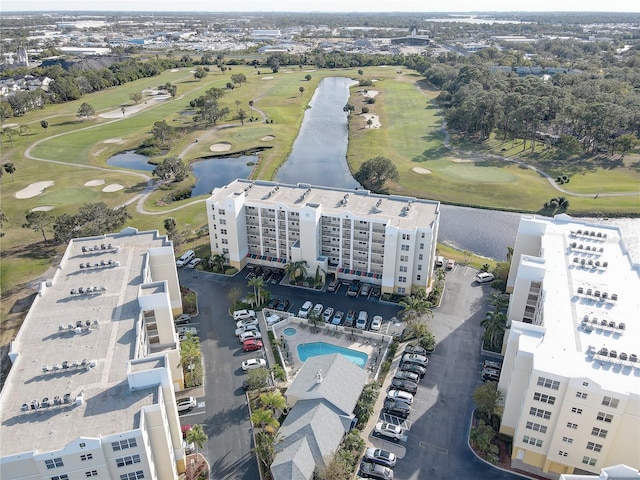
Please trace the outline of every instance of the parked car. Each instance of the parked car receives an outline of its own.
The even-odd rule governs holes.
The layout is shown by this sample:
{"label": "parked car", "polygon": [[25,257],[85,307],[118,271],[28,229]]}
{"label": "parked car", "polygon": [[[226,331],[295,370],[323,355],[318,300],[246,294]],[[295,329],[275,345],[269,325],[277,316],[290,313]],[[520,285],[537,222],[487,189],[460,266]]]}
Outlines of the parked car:
{"label": "parked car", "polygon": [[386,398],[389,399],[404,402],[410,405],[412,404],[414,399],[413,395],[405,391],[392,389],[387,392]]}
{"label": "parked car", "polygon": [[255,332],[259,331],[259,327],[256,325],[247,325],[236,329],[235,332],[236,336],[239,336],[246,332]]}
{"label": "parked car", "polygon": [[446,267],[445,265],[446,270],[451,270],[455,266],[455,262],[453,259],[449,259],[448,261],[447,259]]}
{"label": "parked car", "polygon": [[307,318],[313,306],[313,303],[309,301],[306,301],[299,310],[297,316],[300,318]]}
{"label": "parked car", "polygon": [[375,316],[374,316],[371,323],[370,328],[371,331],[379,331],[381,327],[382,323],[383,320],[381,316],[377,315]]}
{"label": "parked car", "polygon": [[176,328],[176,332],[179,334],[185,334],[190,333],[197,334],[197,329],[194,327],[180,326]]}
{"label": "parked car", "polygon": [[352,296],[354,297],[358,295],[360,288],[360,280],[356,279],[353,279],[350,284],[347,293],[348,296]]}
{"label": "parked car", "polygon": [[340,325],[342,322],[344,318],[344,312],[340,311],[337,311],[334,315],[332,320],[332,324],[336,325]]}
{"label": "parked car", "polygon": [[420,355],[416,354],[409,354],[407,353],[403,355],[402,359],[402,363],[411,363],[419,365],[423,367],[426,367],[428,363],[428,358],[425,356]]}
{"label": "parked car", "polygon": [[258,340],[262,339],[262,334],[258,331],[249,331],[242,333],[239,337],[239,341],[242,343],[249,340]]}
{"label": "parked car", "polygon": [[334,309],[332,307],[328,307],[324,310],[323,315],[323,320],[326,322],[324,323],[329,323],[334,313]]}
{"label": "parked car", "polygon": [[176,262],[176,266],[179,268],[183,267],[185,265],[192,260],[195,256],[195,252],[193,250],[189,250],[183,254]]}
{"label": "parked car", "polygon": [[400,390],[405,391],[414,395],[417,393],[418,387],[418,383],[409,380],[394,378],[391,382],[391,386],[396,389]]}
{"label": "parked car", "polygon": [[178,326],[179,325],[183,325],[187,324],[191,322],[191,316],[187,314],[182,314],[174,320],[174,325]]}
{"label": "parked car", "polygon": [[360,293],[359,291],[360,296],[363,296],[368,297],[371,291],[371,287],[369,284],[363,283],[360,288]]}
{"label": "parked car", "polygon": [[498,382],[500,378],[500,371],[498,370],[486,368],[482,370],[482,378],[483,382],[492,381]]}
{"label": "parked car", "polygon": [[336,291],[338,287],[339,283],[339,282],[336,278],[329,283],[327,287],[327,291],[332,292]]}
{"label": "parked car", "polygon": [[480,272],[475,276],[475,280],[479,283],[483,283],[492,282],[495,278],[493,274],[488,272]]}
{"label": "parked car", "polygon": [[394,376],[394,379],[405,380],[406,380],[417,383],[421,380],[419,374],[412,372],[400,370],[397,370]]}
{"label": "parked car", "polygon": [[258,325],[258,323],[259,323],[257,318],[253,317],[254,318],[249,318],[242,320],[237,321],[236,326],[236,328],[241,328],[245,326],[254,325]]}
{"label": "parked car", "polygon": [[279,301],[281,301],[277,298],[273,298],[269,300],[265,307],[265,308],[270,309],[275,309],[278,304]]}
{"label": "parked car", "polygon": [[370,447],[365,450],[364,458],[366,461],[378,464],[392,468],[396,465],[397,458],[395,454],[391,452],[382,449]]}
{"label": "parked car", "polygon": [[240,320],[256,317],[255,311],[253,310],[241,309],[243,310],[237,310],[233,312],[233,318],[235,321]]}
{"label": "parked car", "polygon": [[322,304],[318,303],[313,307],[312,313],[315,315],[320,316],[322,313],[324,309],[324,307]]}
{"label": "parked car", "polygon": [[265,359],[259,358],[252,358],[254,359],[249,359],[242,362],[242,370],[246,372],[246,371],[263,367],[266,367],[267,364]]}
{"label": "parked car", "polygon": [[492,369],[500,371],[503,365],[499,362],[489,360],[485,360],[483,363],[483,369]]}
{"label": "parked car", "polygon": [[282,319],[283,318],[278,315],[274,314],[272,314],[265,318],[266,325],[271,326],[281,321]]}
{"label": "parked car", "polygon": [[187,268],[194,269],[195,269],[197,265],[201,263],[202,259],[197,257],[193,259],[187,264]]}
{"label": "parked car", "polygon": [[181,426],[181,430],[182,432],[183,438],[185,438],[187,433],[191,430],[192,426],[193,425],[187,424]]}
{"label": "parked car", "polygon": [[344,325],[348,327],[353,327],[354,325],[355,320],[356,316],[356,311],[354,310],[349,310],[345,318]]}
{"label": "parked car", "polygon": [[362,462],[360,469],[360,476],[379,480],[393,480],[394,476],[394,473],[392,469],[388,467],[374,463]]}
{"label": "parked car", "polygon": [[426,356],[427,352],[427,350],[422,347],[418,345],[412,345],[410,344],[405,347],[404,353],[407,354],[415,354],[419,355]]}
{"label": "parked car", "polygon": [[246,352],[259,350],[263,348],[263,344],[261,340],[259,339],[247,339],[242,342],[243,346],[243,350]]}
{"label": "parked car", "polygon": [[398,400],[386,399],[383,405],[383,411],[388,414],[399,418],[406,419],[409,415],[411,411],[411,406],[407,403]]}
{"label": "parked car", "polygon": [[443,256],[436,256],[435,265],[437,267],[442,267],[444,264],[445,260]]}
{"label": "parked car", "polygon": [[400,365],[400,370],[415,373],[419,375],[421,379],[425,376],[426,372],[426,368],[417,364],[409,363],[404,363]]}
{"label": "parked car", "polygon": [[368,318],[368,314],[365,310],[360,310],[358,314],[355,327],[359,329],[365,329],[367,324]]}
{"label": "parked car", "polygon": [[178,412],[182,412],[189,411],[196,407],[197,406],[197,402],[195,398],[196,397],[187,397],[176,400],[177,408]]}
{"label": "parked car", "polygon": [[195,444],[194,442],[190,442],[190,443],[185,440],[183,440],[182,444],[185,451],[185,454],[189,455],[193,453],[195,450]]}
{"label": "parked car", "polygon": [[281,311],[287,311],[289,307],[290,303],[288,300],[279,300],[277,304],[276,305],[276,310]]}
{"label": "parked car", "polygon": [[402,439],[404,435],[404,429],[398,425],[396,425],[386,422],[378,422],[375,426],[373,434],[376,436],[381,436],[389,438],[395,441],[398,441]]}

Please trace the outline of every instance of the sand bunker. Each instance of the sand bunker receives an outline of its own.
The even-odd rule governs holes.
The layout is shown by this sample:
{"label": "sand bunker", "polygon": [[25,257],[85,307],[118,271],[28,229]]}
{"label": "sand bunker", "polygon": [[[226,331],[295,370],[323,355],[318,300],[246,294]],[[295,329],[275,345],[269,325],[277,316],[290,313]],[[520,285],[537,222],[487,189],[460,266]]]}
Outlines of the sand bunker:
{"label": "sand bunker", "polygon": [[90,187],[99,186],[105,184],[105,180],[99,179],[95,180],[92,180],[85,183],[84,186]]}
{"label": "sand bunker", "polygon": [[122,142],[122,138],[110,138],[112,139],[107,139],[103,141],[103,143],[108,144],[120,143]]}
{"label": "sand bunker", "polygon": [[173,69],[172,69],[169,71],[174,73],[179,71],[179,69],[175,68]]}
{"label": "sand bunker", "polygon": [[372,98],[378,95],[379,91],[373,90],[369,90],[363,95],[367,98]]}
{"label": "sand bunker", "polygon": [[6,128],[12,128],[18,126],[18,123],[9,123],[1,125]]}
{"label": "sand bunker", "polygon": [[222,143],[217,143],[210,146],[210,150],[214,152],[222,152],[227,151],[231,149],[231,144],[226,142],[220,142]]}
{"label": "sand bunker", "polygon": [[56,207],[52,206],[40,206],[32,209],[30,210],[33,211],[49,211],[54,209]]}
{"label": "sand bunker", "polygon": [[33,183],[15,194],[15,198],[22,199],[31,198],[43,193],[45,189],[51,186],[56,182],[53,181],[42,181]]}
{"label": "sand bunker", "polygon": [[411,169],[418,174],[430,174],[433,172],[430,170],[425,168],[419,167],[415,167]]}
{"label": "sand bunker", "polygon": [[114,192],[121,190],[125,187],[124,186],[120,184],[110,184],[103,188],[102,191],[107,193]]}
{"label": "sand bunker", "polygon": [[266,135],[261,138],[261,141],[271,141],[275,139],[275,136],[273,135]]}
{"label": "sand bunker", "polygon": [[274,78],[273,76],[265,76],[267,77],[263,77],[260,79],[265,80],[270,80]]}
{"label": "sand bunker", "polygon": [[[367,128],[380,128],[381,126],[378,115],[370,114],[363,114],[364,119],[367,123]],[[367,122],[370,118],[372,122],[370,126]]]}

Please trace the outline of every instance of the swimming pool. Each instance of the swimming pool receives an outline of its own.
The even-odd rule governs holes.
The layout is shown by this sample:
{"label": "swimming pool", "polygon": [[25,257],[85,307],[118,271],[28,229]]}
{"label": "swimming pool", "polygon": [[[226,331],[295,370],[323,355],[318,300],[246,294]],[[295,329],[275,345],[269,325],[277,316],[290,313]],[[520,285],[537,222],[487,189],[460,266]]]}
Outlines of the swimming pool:
{"label": "swimming pool", "polygon": [[306,361],[310,357],[335,353],[341,354],[360,367],[364,368],[368,358],[367,354],[354,350],[323,342],[315,342],[311,343],[299,344],[297,350],[299,357],[302,362]]}
{"label": "swimming pool", "polygon": [[297,332],[296,328],[288,327],[283,330],[283,334],[287,336],[292,336],[296,334]]}

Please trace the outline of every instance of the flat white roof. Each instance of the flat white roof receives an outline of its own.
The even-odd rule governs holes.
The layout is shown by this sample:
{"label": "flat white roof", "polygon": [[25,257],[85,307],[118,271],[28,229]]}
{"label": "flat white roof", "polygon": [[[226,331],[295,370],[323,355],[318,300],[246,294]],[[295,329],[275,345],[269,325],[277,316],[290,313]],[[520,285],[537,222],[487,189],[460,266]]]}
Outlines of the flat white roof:
{"label": "flat white roof", "polygon": [[[36,298],[11,348],[18,356],[0,395],[0,450],[4,456],[35,450],[42,452],[59,449],[79,436],[98,437],[131,430],[139,426],[139,413],[142,406],[157,404],[157,388],[130,391],[127,380],[127,361],[133,358],[135,341],[135,324],[140,312],[137,299],[138,289],[144,278],[143,272],[147,265],[147,252],[149,248],[170,245],[157,231],[132,234],[135,229],[125,229],[124,233],[70,241],[63,259],[53,278]],[[71,403],[21,412],[21,405],[35,400],[41,402],[47,396],[52,404],[56,395],[63,399],[65,394],[70,394]],[[87,294],[71,294],[71,289],[95,287],[105,287],[106,291]],[[95,361],[95,368],[72,365],[83,360]],[[43,372],[43,364],[51,367],[57,363],[59,370]],[[82,393],[83,405],[74,405],[73,400]],[[120,263],[116,266],[108,266],[108,260]],[[80,263],[91,263],[90,267],[80,268]],[[69,368],[61,368],[66,360]],[[92,251],[82,252],[86,249],[98,247]]]}
{"label": "flat white roof", "polygon": [[[521,337],[520,349],[534,353],[534,369],[572,378],[589,377],[604,389],[617,392],[640,394],[640,267],[633,263],[618,228],[578,222],[566,216],[561,220],[534,218],[547,224],[541,239],[541,256],[545,261],[543,316],[544,332],[534,333]],[[638,355],[638,362],[629,362],[630,354]],[[602,348],[607,348],[608,355],[597,355]],[[612,350],[616,351],[616,358],[609,356]],[[627,355],[627,361],[620,358],[623,353]],[[525,261],[535,262],[534,258]]]}
{"label": "flat white roof", "polygon": [[285,205],[290,209],[300,208],[309,204],[321,204],[323,215],[329,216],[333,215],[342,217],[347,213],[360,218],[366,218],[403,229],[414,230],[418,228],[432,228],[439,214],[439,202],[399,196],[373,194],[366,190],[345,189],[304,184],[291,185],[271,182],[237,179],[229,184],[213,191],[210,202],[217,202],[236,193],[244,193],[247,203],[251,205],[262,205],[268,208],[276,208],[280,205]]}

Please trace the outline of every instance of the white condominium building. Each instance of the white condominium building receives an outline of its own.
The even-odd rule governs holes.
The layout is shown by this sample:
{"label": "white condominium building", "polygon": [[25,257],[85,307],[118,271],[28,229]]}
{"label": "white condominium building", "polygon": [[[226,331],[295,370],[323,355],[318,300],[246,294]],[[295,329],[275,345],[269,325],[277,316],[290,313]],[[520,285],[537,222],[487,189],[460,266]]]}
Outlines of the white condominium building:
{"label": "white condominium building", "polygon": [[640,466],[640,265],[634,264],[618,228],[576,221],[565,214],[553,218],[523,216],[519,225],[507,287],[512,293],[508,313],[508,324],[504,363],[498,387],[505,400],[500,432],[513,436],[512,464],[519,468],[556,478],[561,474],[596,474],[607,467],[623,464],[636,469]]}
{"label": "white condominium building", "polygon": [[377,195],[365,190],[355,190],[313,186],[305,184],[291,185],[239,179],[223,187],[215,189],[206,203],[212,254],[223,255],[231,265],[240,269],[249,263],[282,268],[286,263],[306,261],[308,274],[313,275],[319,266],[321,273],[331,273],[344,280],[358,278],[380,286],[383,293],[411,294],[412,288],[429,288],[433,270],[433,258],[436,247],[440,211],[438,202],[398,196]]}
{"label": "white condominium building", "polygon": [[11,369],[0,396],[0,475],[3,480],[25,479],[72,480],[89,478],[110,480],[175,479],[185,470],[185,455],[174,392],[183,388],[183,374],[180,366],[179,341],[172,318],[183,311],[172,243],[155,231],[141,232],[129,227],[117,234],[72,240],[51,280],[42,283],[22,326],[10,348]]}

